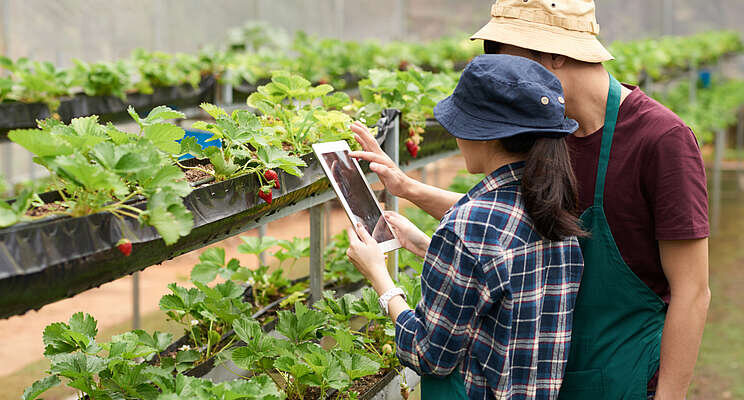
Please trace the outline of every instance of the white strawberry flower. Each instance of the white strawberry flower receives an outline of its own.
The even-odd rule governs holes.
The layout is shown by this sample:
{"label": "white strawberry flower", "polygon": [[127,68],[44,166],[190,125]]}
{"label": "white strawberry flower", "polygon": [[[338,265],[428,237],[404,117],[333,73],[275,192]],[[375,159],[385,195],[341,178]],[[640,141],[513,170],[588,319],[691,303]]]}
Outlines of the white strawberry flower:
{"label": "white strawberry flower", "polygon": [[199,322],[196,320],[191,320],[190,322],[191,326],[195,326],[198,325]]}
{"label": "white strawberry flower", "polygon": [[189,345],[184,345],[182,346],[177,350],[182,351],[189,351],[191,349]]}

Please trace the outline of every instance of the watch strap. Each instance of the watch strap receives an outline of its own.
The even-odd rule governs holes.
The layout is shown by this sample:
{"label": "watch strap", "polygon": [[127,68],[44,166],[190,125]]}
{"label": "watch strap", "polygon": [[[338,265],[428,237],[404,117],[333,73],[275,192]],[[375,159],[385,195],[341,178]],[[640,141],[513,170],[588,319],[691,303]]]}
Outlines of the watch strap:
{"label": "watch strap", "polygon": [[379,303],[380,307],[384,313],[384,314],[389,316],[389,301],[394,297],[400,295],[406,300],[406,296],[404,291],[400,287],[395,287],[390,289],[384,293],[379,297]]}

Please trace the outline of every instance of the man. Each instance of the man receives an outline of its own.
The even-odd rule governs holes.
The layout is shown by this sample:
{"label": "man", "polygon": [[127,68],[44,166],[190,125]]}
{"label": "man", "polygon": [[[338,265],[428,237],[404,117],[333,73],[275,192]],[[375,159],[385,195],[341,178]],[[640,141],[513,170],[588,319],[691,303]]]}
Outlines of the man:
{"label": "man", "polygon": [[[567,116],[580,122],[579,130],[569,140],[574,171],[578,179],[582,220],[592,236],[582,241],[585,266],[575,312],[571,349],[561,390],[560,399],[683,399],[689,386],[701,340],[710,296],[708,285],[708,229],[706,179],[699,148],[692,132],[678,117],[633,86],[617,84],[600,63],[613,58],[597,39],[598,29],[592,0],[501,0],[492,6],[491,21],[470,39],[483,39],[485,52],[523,56],[538,61],[562,81]],[[408,199],[438,219],[462,196],[419,183],[404,175],[372,142],[361,140],[365,151],[352,155],[372,162],[371,168],[393,194]],[[364,134],[357,126],[355,133]]]}

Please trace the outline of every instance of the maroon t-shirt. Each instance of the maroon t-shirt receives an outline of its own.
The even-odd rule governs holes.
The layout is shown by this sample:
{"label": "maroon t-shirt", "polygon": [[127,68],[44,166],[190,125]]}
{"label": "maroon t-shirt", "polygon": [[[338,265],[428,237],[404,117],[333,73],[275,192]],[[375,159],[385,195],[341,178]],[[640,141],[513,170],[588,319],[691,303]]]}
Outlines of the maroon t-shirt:
{"label": "maroon t-shirt", "polygon": [[[670,297],[670,288],[661,265],[658,240],[679,240],[704,238],[709,235],[707,191],[705,170],[697,140],[692,132],[679,117],[635,87],[626,85],[632,91],[621,104],[615,129],[605,184],[604,211],[621,256],[632,271],[668,304]],[[592,206],[602,135],[601,129],[593,134],[583,137],[568,136],[567,140],[571,153],[573,167],[579,186],[579,203],[582,211]],[[649,391],[655,391],[658,381],[658,370],[647,386]]]}
{"label": "maroon t-shirt", "polygon": [[[622,257],[631,270],[658,295],[668,303],[670,296],[670,288],[661,266],[658,240],[678,240],[703,238],[709,235],[707,190],[705,170],[698,143],[693,133],[679,117],[636,87],[625,85],[632,91],[621,104],[615,130],[605,184],[604,209],[613,236]],[[579,187],[579,203],[582,211],[592,206],[602,135],[601,129],[593,134],[583,137],[567,136],[573,164]]]}

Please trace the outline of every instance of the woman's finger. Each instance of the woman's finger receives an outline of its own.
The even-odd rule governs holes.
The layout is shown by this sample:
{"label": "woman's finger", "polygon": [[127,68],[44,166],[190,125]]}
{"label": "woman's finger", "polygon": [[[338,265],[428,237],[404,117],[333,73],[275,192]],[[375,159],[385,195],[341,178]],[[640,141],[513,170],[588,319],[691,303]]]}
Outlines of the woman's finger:
{"label": "woman's finger", "polygon": [[391,161],[389,159],[385,154],[381,154],[369,151],[353,151],[349,153],[350,157],[367,161],[371,163],[376,163],[387,166],[392,165]]}
{"label": "woman's finger", "polygon": [[367,231],[365,227],[360,223],[355,224],[355,229],[358,235],[361,242],[365,244],[369,244],[374,243],[376,244],[376,242]]}

